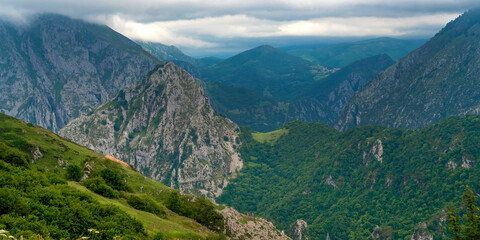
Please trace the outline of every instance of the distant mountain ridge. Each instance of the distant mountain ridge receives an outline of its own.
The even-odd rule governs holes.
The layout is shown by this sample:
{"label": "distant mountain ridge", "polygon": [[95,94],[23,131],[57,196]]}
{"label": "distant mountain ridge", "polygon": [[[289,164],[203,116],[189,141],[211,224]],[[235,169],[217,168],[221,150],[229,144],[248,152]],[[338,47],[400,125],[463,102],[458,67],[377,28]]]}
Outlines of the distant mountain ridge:
{"label": "distant mountain ridge", "polygon": [[398,61],[401,58],[422,45],[426,41],[422,40],[404,40],[384,37],[382,38],[369,39],[353,42],[343,43],[328,45],[315,49],[293,49],[288,51],[289,53],[307,60],[330,68],[342,68],[356,61],[373,56],[381,54],[388,54],[394,61]]}
{"label": "distant mountain ridge", "polygon": [[407,128],[419,128],[438,121],[451,115],[480,112],[480,91],[478,87],[480,83],[480,9],[475,9],[467,12],[448,24],[428,42],[418,49],[405,57],[382,73],[354,96],[345,107],[337,124],[338,129],[347,129],[352,127],[375,124],[392,127]]}
{"label": "distant mountain ridge", "polygon": [[0,111],[22,119],[45,127],[56,132],[74,118],[91,111],[106,101],[144,75],[161,61],[146,52],[139,46],[127,38],[107,27],[86,22],[55,14],[42,14],[34,18],[28,26],[18,26],[6,21],[0,21],[0,92]]}
{"label": "distant mountain ridge", "polygon": [[[282,127],[286,122],[294,120],[301,120],[306,122],[319,121],[332,125],[336,122],[341,108],[353,94],[371,80],[379,73],[395,62],[386,55],[380,55],[357,61],[327,77],[318,79],[313,73],[314,69],[311,65],[310,79],[305,79],[300,83],[292,81],[291,83],[286,82],[277,85],[268,78],[258,77],[249,78],[248,73],[263,70],[254,61],[262,61],[250,52],[246,52],[237,58],[242,58],[244,62],[253,64],[244,64],[241,68],[244,73],[230,77],[223,82],[207,81],[205,87],[211,99],[212,105],[218,112],[223,113],[238,124],[244,126],[248,126],[257,131],[270,131]],[[282,87],[283,91],[288,91],[288,99],[277,100],[271,96],[266,96],[255,87],[260,85],[265,86],[273,85]],[[276,56],[283,53],[279,51],[271,51],[267,49],[262,52],[264,59],[275,59],[279,66],[282,62],[282,58]],[[238,61],[227,59],[233,65]],[[226,66],[221,63],[215,67]],[[260,48],[251,50],[260,52]],[[274,68],[272,70],[263,72],[275,72]],[[256,85],[247,84],[254,81]],[[287,69],[289,64],[284,64]],[[305,64],[305,60],[299,63]],[[211,68],[212,72],[217,70]],[[306,69],[308,65],[303,65]],[[217,72],[218,76],[222,75]]]}

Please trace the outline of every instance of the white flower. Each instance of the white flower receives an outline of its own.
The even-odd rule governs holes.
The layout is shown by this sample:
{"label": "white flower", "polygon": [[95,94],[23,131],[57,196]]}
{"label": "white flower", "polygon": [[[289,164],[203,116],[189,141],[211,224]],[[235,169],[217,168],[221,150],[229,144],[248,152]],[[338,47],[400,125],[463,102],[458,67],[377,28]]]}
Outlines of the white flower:
{"label": "white flower", "polygon": [[0,230],[0,234],[7,233],[8,231],[1,229]]}
{"label": "white flower", "polygon": [[89,232],[91,232],[95,229],[88,229]]}
{"label": "white flower", "polygon": [[15,238],[14,236],[8,236],[8,238],[12,239],[16,239]]}
{"label": "white flower", "polygon": [[98,232],[100,231],[95,231],[96,234],[100,233]]}
{"label": "white flower", "polygon": [[7,235],[6,235],[2,233],[1,232],[0,236],[5,237],[7,237]]}

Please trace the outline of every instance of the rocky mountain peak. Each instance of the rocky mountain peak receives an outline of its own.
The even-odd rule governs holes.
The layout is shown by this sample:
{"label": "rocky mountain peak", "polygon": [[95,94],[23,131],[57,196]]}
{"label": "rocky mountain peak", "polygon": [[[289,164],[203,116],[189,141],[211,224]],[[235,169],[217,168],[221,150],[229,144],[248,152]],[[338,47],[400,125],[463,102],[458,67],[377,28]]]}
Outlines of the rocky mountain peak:
{"label": "rocky mountain peak", "polygon": [[219,196],[228,183],[228,179],[235,176],[236,172],[244,166],[236,149],[240,148],[239,127],[231,121],[215,113],[205,95],[202,87],[185,71],[172,63],[168,63],[155,69],[146,77],[125,90],[120,92],[114,99],[100,107],[91,115],[81,117],[73,121],[60,131],[60,134],[88,147],[127,162],[146,175],[183,191],[211,197]]}
{"label": "rocky mountain peak", "polygon": [[42,126],[54,131],[58,131],[71,120],[83,114],[88,113],[117,94],[119,90],[123,89],[142,77],[160,61],[146,52],[139,46],[127,38],[106,26],[89,23],[64,16],[55,14],[42,14],[33,18],[29,24],[17,25],[4,21],[0,21],[0,85],[0,112],[5,113]]}

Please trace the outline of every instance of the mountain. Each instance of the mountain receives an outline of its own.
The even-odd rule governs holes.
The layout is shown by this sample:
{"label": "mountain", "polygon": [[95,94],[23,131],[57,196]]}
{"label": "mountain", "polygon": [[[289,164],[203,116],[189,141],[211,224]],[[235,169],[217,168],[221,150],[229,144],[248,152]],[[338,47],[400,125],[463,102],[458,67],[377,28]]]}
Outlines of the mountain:
{"label": "mountain", "polygon": [[403,128],[418,128],[438,121],[448,116],[479,111],[480,89],[477,87],[480,83],[480,9],[475,9],[467,12],[448,24],[430,40],[421,47],[405,57],[382,73],[354,96],[344,109],[338,123],[339,129],[345,129],[355,126],[375,124]]}
{"label": "mountain", "polygon": [[388,54],[393,60],[397,61],[401,58],[422,45],[426,41],[420,40],[403,40],[383,37],[385,38],[379,38],[371,39],[348,43],[343,43],[324,46],[316,49],[294,49],[287,52],[291,54],[302,58],[317,64],[331,68],[342,68],[358,60],[381,54]]}
{"label": "mountain", "polygon": [[169,46],[159,43],[140,41],[136,41],[137,45],[138,44],[147,51],[159,58],[166,61],[171,61],[184,69],[196,78],[201,78],[201,72],[210,67],[213,66],[222,60],[214,57],[194,58],[189,56],[185,54],[175,46]]}
{"label": "mountain", "polygon": [[381,72],[395,63],[387,54],[381,54],[357,61],[332,74],[327,77],[315,82],[307,88],[300,90],[296,95],[304,97],[292,103],[289,107],[289,112],[286,121],[299,120],[307,122],[317,121],[333,125],[337,119],[344,105],[357,91],[361,89],[373,79]]}
{"label": "mountain", "polygon": [[159,43],[140,41],[135,41],[136,43],[149,52],[163,60],[167,61],[171,61],[175,60],[180,61],[187,62],[191,64],[196,64],[196,59],[186,55],[180,50],[177,47],[173,46],[169,46]]}
{"label": "mountain", "polygon": [[41,125],[56,132],[74,118],[91,111],[117,94],[119,90],[128,86],[138,79],[142,77],[160,61],[146,52],[138,45],[108,27],[89,23],[54,14],[44,14],[38,16],[27,25],[17,25],[0,20],[0,91],[0,111],[33,123]]}
{"label": "mountain", "polygon": [[129,165],[111,157],[96,153],[58,136],[41,127],[5,115],[0,113],[0,232],[5,238],[28,239],[79,239],[83,238],[102,239],[194,239],[202,240],[219,239],[275,239],[284,240],[289,239],[270,223],[261,218],[244,215],[229,207],[215,204],[202,197],[183,194],[137,172]]}
{"label": "mountain", "polygon": [[248,126],[254,130],[263,132],[275,130],[283,126],[286,122],[294,120],[299,120],[307,122],[318,121],[333,125],[337,119],[342,107],[353,94],[365,85],[379,73],[394,63],[391,58],[384,54],[365,59],[359,60],[332,74],[327,77],[305,83],[303,87],[288,88],[290,95],[294,97],[292,101],[288,102],[277,101],[273,99],[246,87],[227,85],[214,81],[205,83],[205,88],[211,100],[213,108],[217,111],[225,115],[236,123],[242,126]]}
{"label": "mountain", "polygon": [[110,155],[129,163],[145,175],[159,181],[186,192],[212,197],[220,195],[230,178],[235,177],[237,172],[244,166],[236,149],[241,145],[238,137],[240,129],[233,122],[215,113],[205,95],[202,87],[185,71],[171,63],[153,69],[148,76],[122,91],[113,99],[100,107],[91,114],[77,118],[60,131],[61,135],[71,139],[76,142],[102,153]]}
{"label": "mountain", "polygon": [[[480,150],[480,115],[468,115],[464,117],[450,117],[436,124],[417,130],[388,129],[375,126],[357,127],[342,133],[322,123],[304,123],[297,121],[286,124],[284,128],[268,133],[254,133],[242,128],[242,145],[240,152],[245,165],[238,177],[231,182],[217,201],[230,205],[244,212],[250,212],[270,220],[280,229],[287,230],[292,226],[299,225],[296,229],[307,228],[310,239],[324,239],[328,236],[332,239],[410,239],[414,235],[431,236],[435,239],[449,239],[445,211],[449,202],[459,204],[466,185],[478,192],[480,173]],[[299,231],[290,231],[292,239]]]}
{"label": "mountain", "polygon": [[294,97],[291,94],[291,90],[303,86],[307,83],[313,81],[315,75],[311,72],[313,69],[307,61],[289,54],[281,50],[265,45],[241,53],[225,60],[209,68],[202,72],[202,80],[209,82],[213,81],[232,86],[247,88],[263,96],[271,98],[277,101],[287,101]]}

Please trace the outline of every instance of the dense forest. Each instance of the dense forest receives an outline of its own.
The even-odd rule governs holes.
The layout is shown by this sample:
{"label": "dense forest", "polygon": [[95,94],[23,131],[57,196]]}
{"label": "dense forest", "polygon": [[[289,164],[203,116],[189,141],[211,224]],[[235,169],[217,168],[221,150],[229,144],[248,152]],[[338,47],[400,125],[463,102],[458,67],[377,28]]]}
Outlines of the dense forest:
{"label": "dense forest", "polygon": [[302,219],[308,222],[311,239],[325,239],[328,233],[331,239],[368,239],[377,225],[382,229],[381,234],[392,239],[409,239],[417,225],[424,221],[428,227],[427,231],[437,239],[442,239],[447,231],[445,212],[448,202],[458,202],[466,185],[478,190],[480,181],[480,172],[477,162],[480,156],[480,116],[468,115],[464,117],[451,117],[437,124],[418,130],[387,129],[375,126],[360,127],[344,132],[340,132],[324,124],[293,122],[286,124],[284,128],[270,133],[253,133],[244,127],[241,152],[246,166],[241,175],[230,184],[218,201],[233,206],[243,212],[251,212],[271,220],[281,229],[286,229],[297,219]]}

